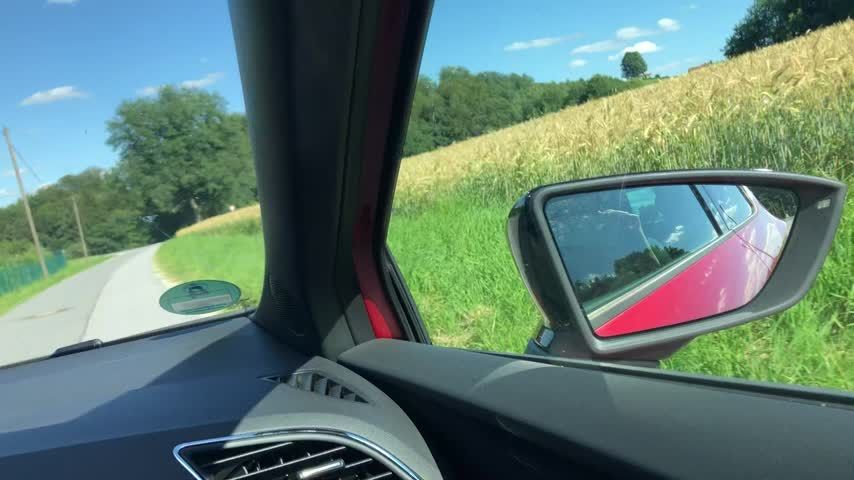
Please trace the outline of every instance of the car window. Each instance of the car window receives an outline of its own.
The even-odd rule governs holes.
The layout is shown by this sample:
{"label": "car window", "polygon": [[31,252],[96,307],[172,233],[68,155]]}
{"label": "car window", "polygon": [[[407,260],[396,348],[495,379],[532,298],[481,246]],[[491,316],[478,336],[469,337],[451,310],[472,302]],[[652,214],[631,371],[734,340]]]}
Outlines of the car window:
{"label": "car window", "polygon": [[102,2],[87,0],[5,2],[0,43],[21,46],[4,51],[15,72],[0,79],[0,115],[4,128],[0,161],[0,365],[51,355],[57,349],[89,339],[114,340],[202,318],[209,313],[254,306],[259,299],[263,275],[264,254],[254,168],[227,2],[192,1]]}
{"label": "car window", "polygon": [[[640,172],[688,169],[767,169],[833,178],[850,183],[851,117],[850,67],[851,21],[760,40],[755,37],[803,16],[785,6],[769,12],[768,2],[746,0],[716,5],[653,3],[639,11],[634,1],[610,0],[602,4],[549,1],[536,5],[436,0],[414,93],[387,240],[434,344],[504,352],[525,352],[543,330],[543,315],[521,279],[508,244],[507,220],[512,207],[527,192],[543,185]],[[767,233],[797,225],[797,200],[769,189],[729,185],[688,185],[666,189],[630,188],[613,198],[589,197],[611,215],[555,227],[554,236],[567,247],[594,251],[577,262],[564,262],[588,310],[651,276],[666,280],[669,266],[726,243],[717,254],[771,271],[776,263]],[[854,390],[854,330],[850,329],[850,283],[852,211],[849,198],[837,238],[812,291],[797,306],[762,320],[696,338],[660,362],[663,369]],[[639,226],[623,221],[624,236],[603,234],[619,224],[616,215],[639,219]],[[750,229],[753,248],[727,234],[740,228]],[[744,292],[719,290],[717,301],[725,305]],[[743,284],[755,286],[756,278],[747,276]]]}
{"label": "car window", "polygon": [[670,266],[678,260],[712,242],[718,235],[714,225],[701,205],[693,187],[684,185],[626,189],[622,191],[594,192],[558,198],[547,203],[545,212],[570,279],[584,308],[588,313]]}
{"label": "car window", "polygon": [[698,186],[704,191],[708,198],[711,205],[723,221],[727,228],[732,229],[743,223],[751,215],[753,210],[749,202],[739,187],[730,185],[710,185]]}

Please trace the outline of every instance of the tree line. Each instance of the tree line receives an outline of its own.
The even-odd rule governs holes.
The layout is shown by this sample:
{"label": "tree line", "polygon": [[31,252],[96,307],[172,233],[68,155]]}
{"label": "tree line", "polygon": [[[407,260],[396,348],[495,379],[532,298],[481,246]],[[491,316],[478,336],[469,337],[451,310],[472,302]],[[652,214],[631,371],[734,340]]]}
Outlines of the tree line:
{"label": "tree line", "polygon": [[489,72],[473,73],[462,67],[446,67],[441,70],[437,80],[421,75],[417,82],[404,149],[404,156],[415,155],[550,113],[597,98],[603,97],[648,84],[656,79],[630,79],[624,80],[604,75],[595,75],[588,79],[571,80],[559,82],[536,82],[528,75]]}
{"label": "tree line", "polygon": [[807,32],[854,17],[854,1],[850,0],[756,0],[745,16],[735,27],[733,33],[726,41],[723,51],[726,57],[731,58],[761,48],[792,39]]}
{"label": "tree line", "polygon": [[[164,240],[181,228],[207,217],[224,213],[232,206],[241,207],[256,201],[254,168],[249,144],[246,119],[243,114],[228,113],[222,96],[202,91],[167,87],[160,90],[156,97],[126,101],[119,105],[113,118],[107,122],[108,142],[119,155],[117,164],[111,169],[90,168],[78,174],[64,176],[54,184],[37,190],[28,197],[42,245],[47,250],[65,250],[69,256],[80,256],[82,248],[74,219],[71,201],[73,195],[78,203],[88,248],[92,254],[107,253]],[[21,261],[33,256],[33,246],[22,203],[19,201],[0,210],[0,259]]]}

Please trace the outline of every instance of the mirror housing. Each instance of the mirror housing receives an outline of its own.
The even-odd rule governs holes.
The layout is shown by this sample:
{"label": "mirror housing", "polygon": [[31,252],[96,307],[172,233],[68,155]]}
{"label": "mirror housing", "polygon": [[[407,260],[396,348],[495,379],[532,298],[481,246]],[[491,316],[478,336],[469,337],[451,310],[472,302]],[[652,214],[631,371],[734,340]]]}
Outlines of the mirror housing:
{"label": "mirror housing", "polygon": [[[655,361],[666,358],[696,336],[728,328],[771,315],[794,305],[806,294],[816,277],[829,250],[841,217],[846,190],[845,183],[802,175],[754,170],[684,170],[612,176],[538,187],[522,196],[511,210],[507,225],[509,246],[522,279],[543,316],[543,326],[529,344],[527,353],[579,358],[639,361]],[[789,229],[785,245],[763,287],[745,304],[731,310],[658,328],[613,336],[597,335],[572,286],[565,264],[573,260],[562,258],[546,214],[546,206],[550,200],[584,193],[640,187],[693,184],[747,185],[788,190],[798,198],[798,211]]]}

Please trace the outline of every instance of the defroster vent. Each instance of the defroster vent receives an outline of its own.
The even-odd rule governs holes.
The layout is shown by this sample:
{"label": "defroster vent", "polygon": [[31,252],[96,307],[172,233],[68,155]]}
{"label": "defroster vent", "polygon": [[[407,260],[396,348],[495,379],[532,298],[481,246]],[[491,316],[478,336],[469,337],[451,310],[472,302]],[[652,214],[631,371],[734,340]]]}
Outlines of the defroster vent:
{"label": "defroster vent", "polygon": [[349,388],[319,372],[311,371],[301,371],[285,376],[274,376],[264,377],[265,380],[277,383],[282,383],[297,389],[322,395],[333,398],[361,403],[368,403],[365,399]]}
{"label": "defroster vent", "polygon": [[193,471],[198,478],[207,480],[404,480],[379,460],[358,449],[331,441],[300,440],[284,441],[272,440],[241,445],[230,442],[222,442],[180,447],[178,454],[187,468]]}

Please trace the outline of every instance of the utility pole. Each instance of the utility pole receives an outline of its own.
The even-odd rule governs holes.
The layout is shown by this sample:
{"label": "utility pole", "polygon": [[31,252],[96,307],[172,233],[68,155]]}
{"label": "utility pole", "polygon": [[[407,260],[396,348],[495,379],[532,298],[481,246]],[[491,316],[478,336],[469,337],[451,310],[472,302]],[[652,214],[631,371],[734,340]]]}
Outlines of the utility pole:
{"label": "utility pole", "polygon": [[10,138],[8,128],[4,127],[3,132],[6,141],[15,175],[31,232],[35,248],[44,278],[48,278],[49,274],[44,258],[39,239],[22,180],[20,174],[14,150]]}
{"label": "utility pole", "polygon": [[83,252],[84,257],[88,257],[88,251],[83,229],[76,200],[76,197],[73,195],[71,196],[73,208],[78,230]]}

